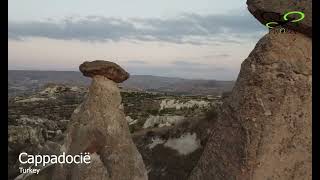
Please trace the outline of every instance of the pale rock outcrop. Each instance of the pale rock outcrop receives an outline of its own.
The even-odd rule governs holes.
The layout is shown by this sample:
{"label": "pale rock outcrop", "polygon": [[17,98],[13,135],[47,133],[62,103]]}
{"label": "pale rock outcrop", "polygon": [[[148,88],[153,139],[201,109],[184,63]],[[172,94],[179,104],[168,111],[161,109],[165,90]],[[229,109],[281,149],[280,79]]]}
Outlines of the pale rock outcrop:
{"label": "pale rock outcrop", "polygon": [[[110,180],[147,180],[147,173],[142,158],[131,138],[123,110],[119,108],[121,103],[121,98],[119,89],[116,83],[108,78],[108,73],[112,73],[112,78],[120,81],[128,73],[121,69],[117,69],[114,63],[106,62],[104,65],[102,61],[98,63],[108,70],[101,70],[101,67],[97,67],[97,72],[92,66],[90,70],[92,75],[93,80],[89,88],[89,93],[85,100],[73,114],[67,131],[67,135],[61,151],[73,155],[83,152],[89,152],[91,157],[91,164],[85,164],[57,165],[52,179],[59,180],[67,179],[76,180],[95,180],[99,179]],[[112,71],[108,71],[110,63]],[[116,71],[119,77],[114,76]],[[83,68],[81,71],[84,72]]]}
{"label": "pale rock outcrop", "polygon": [[197,137],[196,133],[192,133],[192,135],[189,131],[189,133],[182,134],[180,137],[176,138],[172,138],[168,139],[164,146],[175,150],[181,155],[187,155],[193,152],[201,147],[200,139],[197,139]]}
{"label": "pale rock outcrop", "polygon": [[156,116],[150,115],[146,121],[145,122],[143,126],[143,128],[151,128],[158,127],[171,126],[176,125],[182,123],[185,119],[185,117],[184,116],[168,115],[160,116]]}
{"label": "pale rock outcrop", "polygon": [[210,106],[210,102],[202,100],[196,101],[198,100],[190,100],[186,102],[180,102],[176,100],[172,100],[164,99],[166,100],[162,100],[160,104],[160,110],[171,108],[173,108],[179,110],[185,108],[193,108],[191,107],[205,108],[209,106]]}
{"label": "pale rock outcrop", "polygon": [[311,39],[303,34],[273,34],[269,33],[259,41],[247,59],[242,63],[240,73],[232,93],[223,104],[221,113],[215,123],[204,151],[198,163],[191,173],[190,180],[287,180],[312,180],[312,122],[311,107],[312,70],[311,66],[312,52],[312,44]]}
{"label": "pale rock outcrop", "polygon": [[38,145],[43,144],[45,140],[44,139],[42,132],[42,129],[38,127],[37,128],[33,128],[30,126],[24,126],[20,125],[22,126],[8,126],[8,142],[10,145],[12,149],[15,149],[27,146],[28,143],[29,146],[34,146]]}

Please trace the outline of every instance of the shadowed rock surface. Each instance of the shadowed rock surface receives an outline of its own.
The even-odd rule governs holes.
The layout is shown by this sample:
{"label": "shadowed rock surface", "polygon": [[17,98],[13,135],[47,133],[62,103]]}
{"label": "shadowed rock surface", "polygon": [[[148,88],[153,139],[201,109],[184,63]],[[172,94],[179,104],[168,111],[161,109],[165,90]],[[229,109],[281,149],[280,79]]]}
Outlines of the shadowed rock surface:
{"label": "shadowed rock surface", "polygon": [[[305,17],[302,21],[296,22],[291,22],[286,24],[285,27],[296,31],[304,34],[312,38],[312,0],[247,0],[248,9],[254,16],[257,19],[264,25],[269,22],[276,20],[281,22],[284,21],[283,15],[291,11],[299,11],[304,13]],[[290,15],[289,18],[296,19],[300,16],[295,17],[295,15]],[[278,16],[274,15],[278,13]]]}
{"label": "shadowed rock surface", "polygon": [[105,77],[115,82],[120,83],[128,79],[129,77],[129,73],[128,73],[122,68],[118,65],[112,62],[100,60],[94,60],[96,61],[89,62],[85,62],[82,64],[81,64],[79,68],[81,72],[82,72],[84,76],[93,77],[97,75],[100,75]]}
{"label": "shadowed rock surface", "polygon": [[190,180],[261,180],[307,180],[311,180],[312,153],[311,130],[312,126],[311,115],[311,83],[312,79],[311,58],[312,43],[310,38],[302,34],[266,34],[259,42],[246,60],[242,63],[240,73],[231,95],[227,98],[222,107],[222,111],[214,125],[213,132],[197,165],[191,173]]}

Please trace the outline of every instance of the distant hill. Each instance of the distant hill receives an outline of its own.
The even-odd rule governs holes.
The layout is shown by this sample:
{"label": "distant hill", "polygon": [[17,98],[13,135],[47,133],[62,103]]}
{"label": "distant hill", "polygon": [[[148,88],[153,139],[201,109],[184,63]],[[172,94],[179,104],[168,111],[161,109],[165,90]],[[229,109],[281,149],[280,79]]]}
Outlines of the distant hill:
{"label": "distant hill", "polygon": [[[235,81],[200,80],[166,77],[146,75],[132,75],[129,79],[120,85],[125,89],[142,91],[159,92],[178,94],[195,95],[220,95],[222,92],[231,91]],[[35,71],[13,70],[8,70],[8,96],[14,96],[20,94],[28,94],[38,90],[40,88],[49,83],[66,84],[78,86],[87,86],[90,82],[90,78],[84,77],[80,72],[70,71]]]}

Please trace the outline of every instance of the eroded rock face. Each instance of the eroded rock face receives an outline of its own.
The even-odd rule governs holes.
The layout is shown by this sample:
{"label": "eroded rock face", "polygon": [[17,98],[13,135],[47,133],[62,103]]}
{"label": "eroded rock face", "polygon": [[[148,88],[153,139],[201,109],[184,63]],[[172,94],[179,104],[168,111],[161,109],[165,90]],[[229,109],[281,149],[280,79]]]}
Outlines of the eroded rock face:
{"label": "eroded rock face", "polygon": [[147,173],[142,158],[134,144],[131,138],[125,116],[122,109],[120,109],[121,99],[120,92],[116,83],[103,76],[97,75],[93,77],[93,81],[89,89],[88,97],[85,100],[74,112],[71,118],[71,122],[67,130],[67,136],[61,151],[67,154],[78,154],[81,152],[89,152],[91,155],[92,163],[88,165],[84,164],[80,166],[76,164],[61,166],[57,166],[53,179],[80,179],[84,180],[95,179],[108,179],[116,180],[120,179],[127,180],[143,180],[147,179]]}
{"label": "eroded rock face", "polygon": [[190,180],[202,180],[207,179],[220,180],[224,179],[233,180],[265,180],[269,179],[278,180],[311,180],[312,151],[311,132],[312,125],[311,114],[311,94],[312,70],[311,65],[312,43],[310,38],[302,34],[266,34],[259,42],[246,60],[242,63],[240,73],[232,93],[223,104],[222,111],[214,125],[211,136],[197,165],[191,173]]}
{"label": "eroded rock face", "polygon": [[[293,11],[299,11],[304,13],[305,14],[305,18],[303,20],[296,23],[289,23],[285,25],[288,28],[307,35],[307,36],[312,37],[312,0],[247,0],[248,9],[254,16],[256,18],[264,25],[270,21],[278,18],[278,20],[283,21],[282,16],[288,12]],[[280,16],[276,16],[274,13],[278,14]],[[292,17],[293,18],[294,14]]]}
{"label": "eroded rock face", "polygon": [[105,77],[115,82],[120,83],[128,79],[129,77],[129,72],[128,74],[125,70],[115,63],[107,61],[99,60],[94,60],[96,61],[89,62],[85,62],[82,64],[81,64],[79,68],[81,72],[82,72],[84,76],[93,77],[97,75],[100,75]]}

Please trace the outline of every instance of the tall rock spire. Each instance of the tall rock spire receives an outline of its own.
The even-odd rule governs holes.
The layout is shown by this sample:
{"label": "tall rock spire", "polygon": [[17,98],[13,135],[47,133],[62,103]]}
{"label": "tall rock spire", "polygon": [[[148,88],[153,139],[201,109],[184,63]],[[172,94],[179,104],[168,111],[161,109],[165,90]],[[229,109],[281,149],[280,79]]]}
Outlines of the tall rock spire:
{"label": "tall rock spire", "polygon": [[111,62],[98,60],[100,61],[86,62],[80,65],[80,71],[86,76],[92,77],[92,82],[89,88],[89,92],[85,100],[73,113],[71,122],[67,130],[67,135],[61,151],[72,155],[87,152],[91,153],[91,164],[86,164],[58,165],[55,170],[53,179],[62,180],[62,179],[93,180],[104,179],[109,180],[144,180],[148,179],[146,170],[141,156],[132,140],[121,104],[121,98],[120,91],[116,83],[128,79],[129,75],[126,71],[116,64]]}
{"label": "tall rock spire", "polygon": [[[222,111],[215,123],[203,154],[190,176],[189,180],[270,180],[312,180],[312,121],[311,117],[312,105],[312,70],[311,66],[312,56],[312,41],[308,29],[312,27],[308,20],[303,23],[296,34],[284,33],[269,33],[259,40],[254,49],[246,60],[242,63],[240,73],[230,97],[223,104]],[[256,17],[260,6],[260,11],[279,12],[286,7],[266,6],[278,2],[270,0],[248,0],[248,6]],[[302,0],[298,4],[306,4],[307,0]],[[311,9],[306,10],[310,15]]]}

